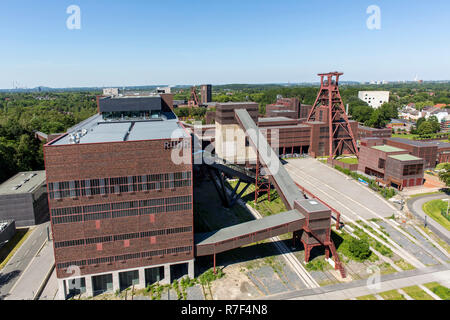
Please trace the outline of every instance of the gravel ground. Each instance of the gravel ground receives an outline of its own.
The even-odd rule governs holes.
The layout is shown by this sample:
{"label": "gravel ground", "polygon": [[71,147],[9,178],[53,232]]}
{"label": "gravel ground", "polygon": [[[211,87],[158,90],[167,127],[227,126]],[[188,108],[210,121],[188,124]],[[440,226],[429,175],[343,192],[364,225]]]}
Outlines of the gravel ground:
{"label": "gravel ground", "polygon": [[433,254],[438,257],[444,261],[448,261],[448,259],[440,250],[435,247],[419,233],[416,229],[411,226],[406,226],[406,230]]}
{"label": "gravel ground", "polygon": [[404,249],[412,254],[420,261],[426,265],[435,265],[440,264],[436,260],[422,249],[413,243],[402,234],[394,229],[389,225],[383,221],[376,222],[381,226],[384,227],[386,232],[390,235],[390,238],[398,244]]}
{"label": "gravel ground", "polygon": [[200,285],[195,285],[197,286],[190,287],[186,289],[187,295],[187,300],[204,300],[204,297],[202,289]]}

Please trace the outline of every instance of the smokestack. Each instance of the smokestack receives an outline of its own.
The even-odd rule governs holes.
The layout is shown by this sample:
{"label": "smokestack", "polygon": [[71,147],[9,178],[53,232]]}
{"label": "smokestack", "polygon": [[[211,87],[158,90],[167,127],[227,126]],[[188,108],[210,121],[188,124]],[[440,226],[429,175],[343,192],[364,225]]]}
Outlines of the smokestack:
{"label": "smokestack", "polygon": [[346,114],[348,115],[349,108],[349,104],[346,104]]}

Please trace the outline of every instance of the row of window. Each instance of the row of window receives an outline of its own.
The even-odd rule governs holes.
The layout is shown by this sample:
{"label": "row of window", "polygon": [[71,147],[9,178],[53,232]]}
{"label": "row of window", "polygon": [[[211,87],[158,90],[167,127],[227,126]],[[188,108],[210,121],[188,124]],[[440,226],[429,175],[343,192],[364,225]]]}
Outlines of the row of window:
{"label": "row of window", "polygon": [[58,263],[57,266],[58,269],[66,269],[72,266],[76,266],[80,267],[88,265],[95,265],[102,264],[131,260],[147,258],[157,256],[163,256],[167,254],[171,254],[188,253],[192,251],[193,247],[191,246],[182,247],[165,249],[144,252],[128,254],[99,258],[84,260],[67,262],[63,263]]}
{"label": "row of window", "polygon": [[105,243],[115,241],[120,241],[141,238],[147,238],[155,236],[159,236],[176,234],[192,232],[192,225],[187,227],[183,227],[164,229],[156,230],[126,234],[99,237],[83,239],[72,240],[57,242],[55,242],[55,248],[59,248],[70,247],[94,244],[101,243]]}
{"label": "row of window", "polygon": [[49,193],[50,199],[60,199],[74,197],[100,195],[147,191],[154,190],[169,189],[191,186],[191,171],[161,174],[135,176],[80,180],[61,182],[53,182],[48,184]]}
{"label": "row of window", "polygon": [[[133,216],[154,214],[166,212],[175,212],[179,211],[190,210],[192,206],[192,195],[167,198],[154,199],[107,204],[101,204],[78,207],[59,208],[51,209],[52,224],[72,223],[84,221],[90,221]],[[132,208],[134,209],[114,210],[116,208]],[[159,205],[154,207],[146,207],[142,208],[142,206],[152,206],[155,205]]]}

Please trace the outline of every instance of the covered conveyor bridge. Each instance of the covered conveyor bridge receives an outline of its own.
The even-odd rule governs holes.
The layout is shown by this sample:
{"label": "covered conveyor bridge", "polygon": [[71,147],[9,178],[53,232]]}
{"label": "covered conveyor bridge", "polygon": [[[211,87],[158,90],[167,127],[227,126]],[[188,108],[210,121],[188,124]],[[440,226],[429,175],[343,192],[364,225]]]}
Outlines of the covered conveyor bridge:
{"label": "covered conveyor bridge", "polygon": [[305,222],[305,216],[296,210],[289,211],[265,218],[244,223],[221,229],[217,231],[195,235],[196,249],[196,256],[202,256],[220,253],[226,251],[287,233],[296,231],[302,229]]}
{"label": "covered conveyor bridge", "polygon": [[[320,202],[307,198],[294,182],[265,137],[260,131],[248,112],[245,108],[234,109],[236,122],[241,126],[257,154],[258,159],[264,166],[286,207],[289,211],[260,219],[225,228],[212,232],[195,235],[195,248],[196,256],[214,255],[214,267],[216,254],[287,233],[293,232],[294,242],[296,237],[304,243],[306,252],[305,257],[308,261],[311,248],[318,245],[325,245],[327,258],[331,249],[338,268],[343,271],[333,244],[330,238],[331,232],[331,210]],[[241,175],[246,173],[239,169],[228,166],[224,170],[233,170]],[[211,168],[220,164],[212,163]],[[225,166],[221,162],[220,166]]]}

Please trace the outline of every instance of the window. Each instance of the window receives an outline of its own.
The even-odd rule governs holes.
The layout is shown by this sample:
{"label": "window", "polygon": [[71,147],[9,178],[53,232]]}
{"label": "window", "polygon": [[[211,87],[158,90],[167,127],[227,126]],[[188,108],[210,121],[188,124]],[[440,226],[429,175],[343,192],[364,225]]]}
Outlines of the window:
{"label": "window", "polygon": [[378,168],[381,169],[385,169],[385,161],[386,163],[385,159],[380,158],[378,164]]}

